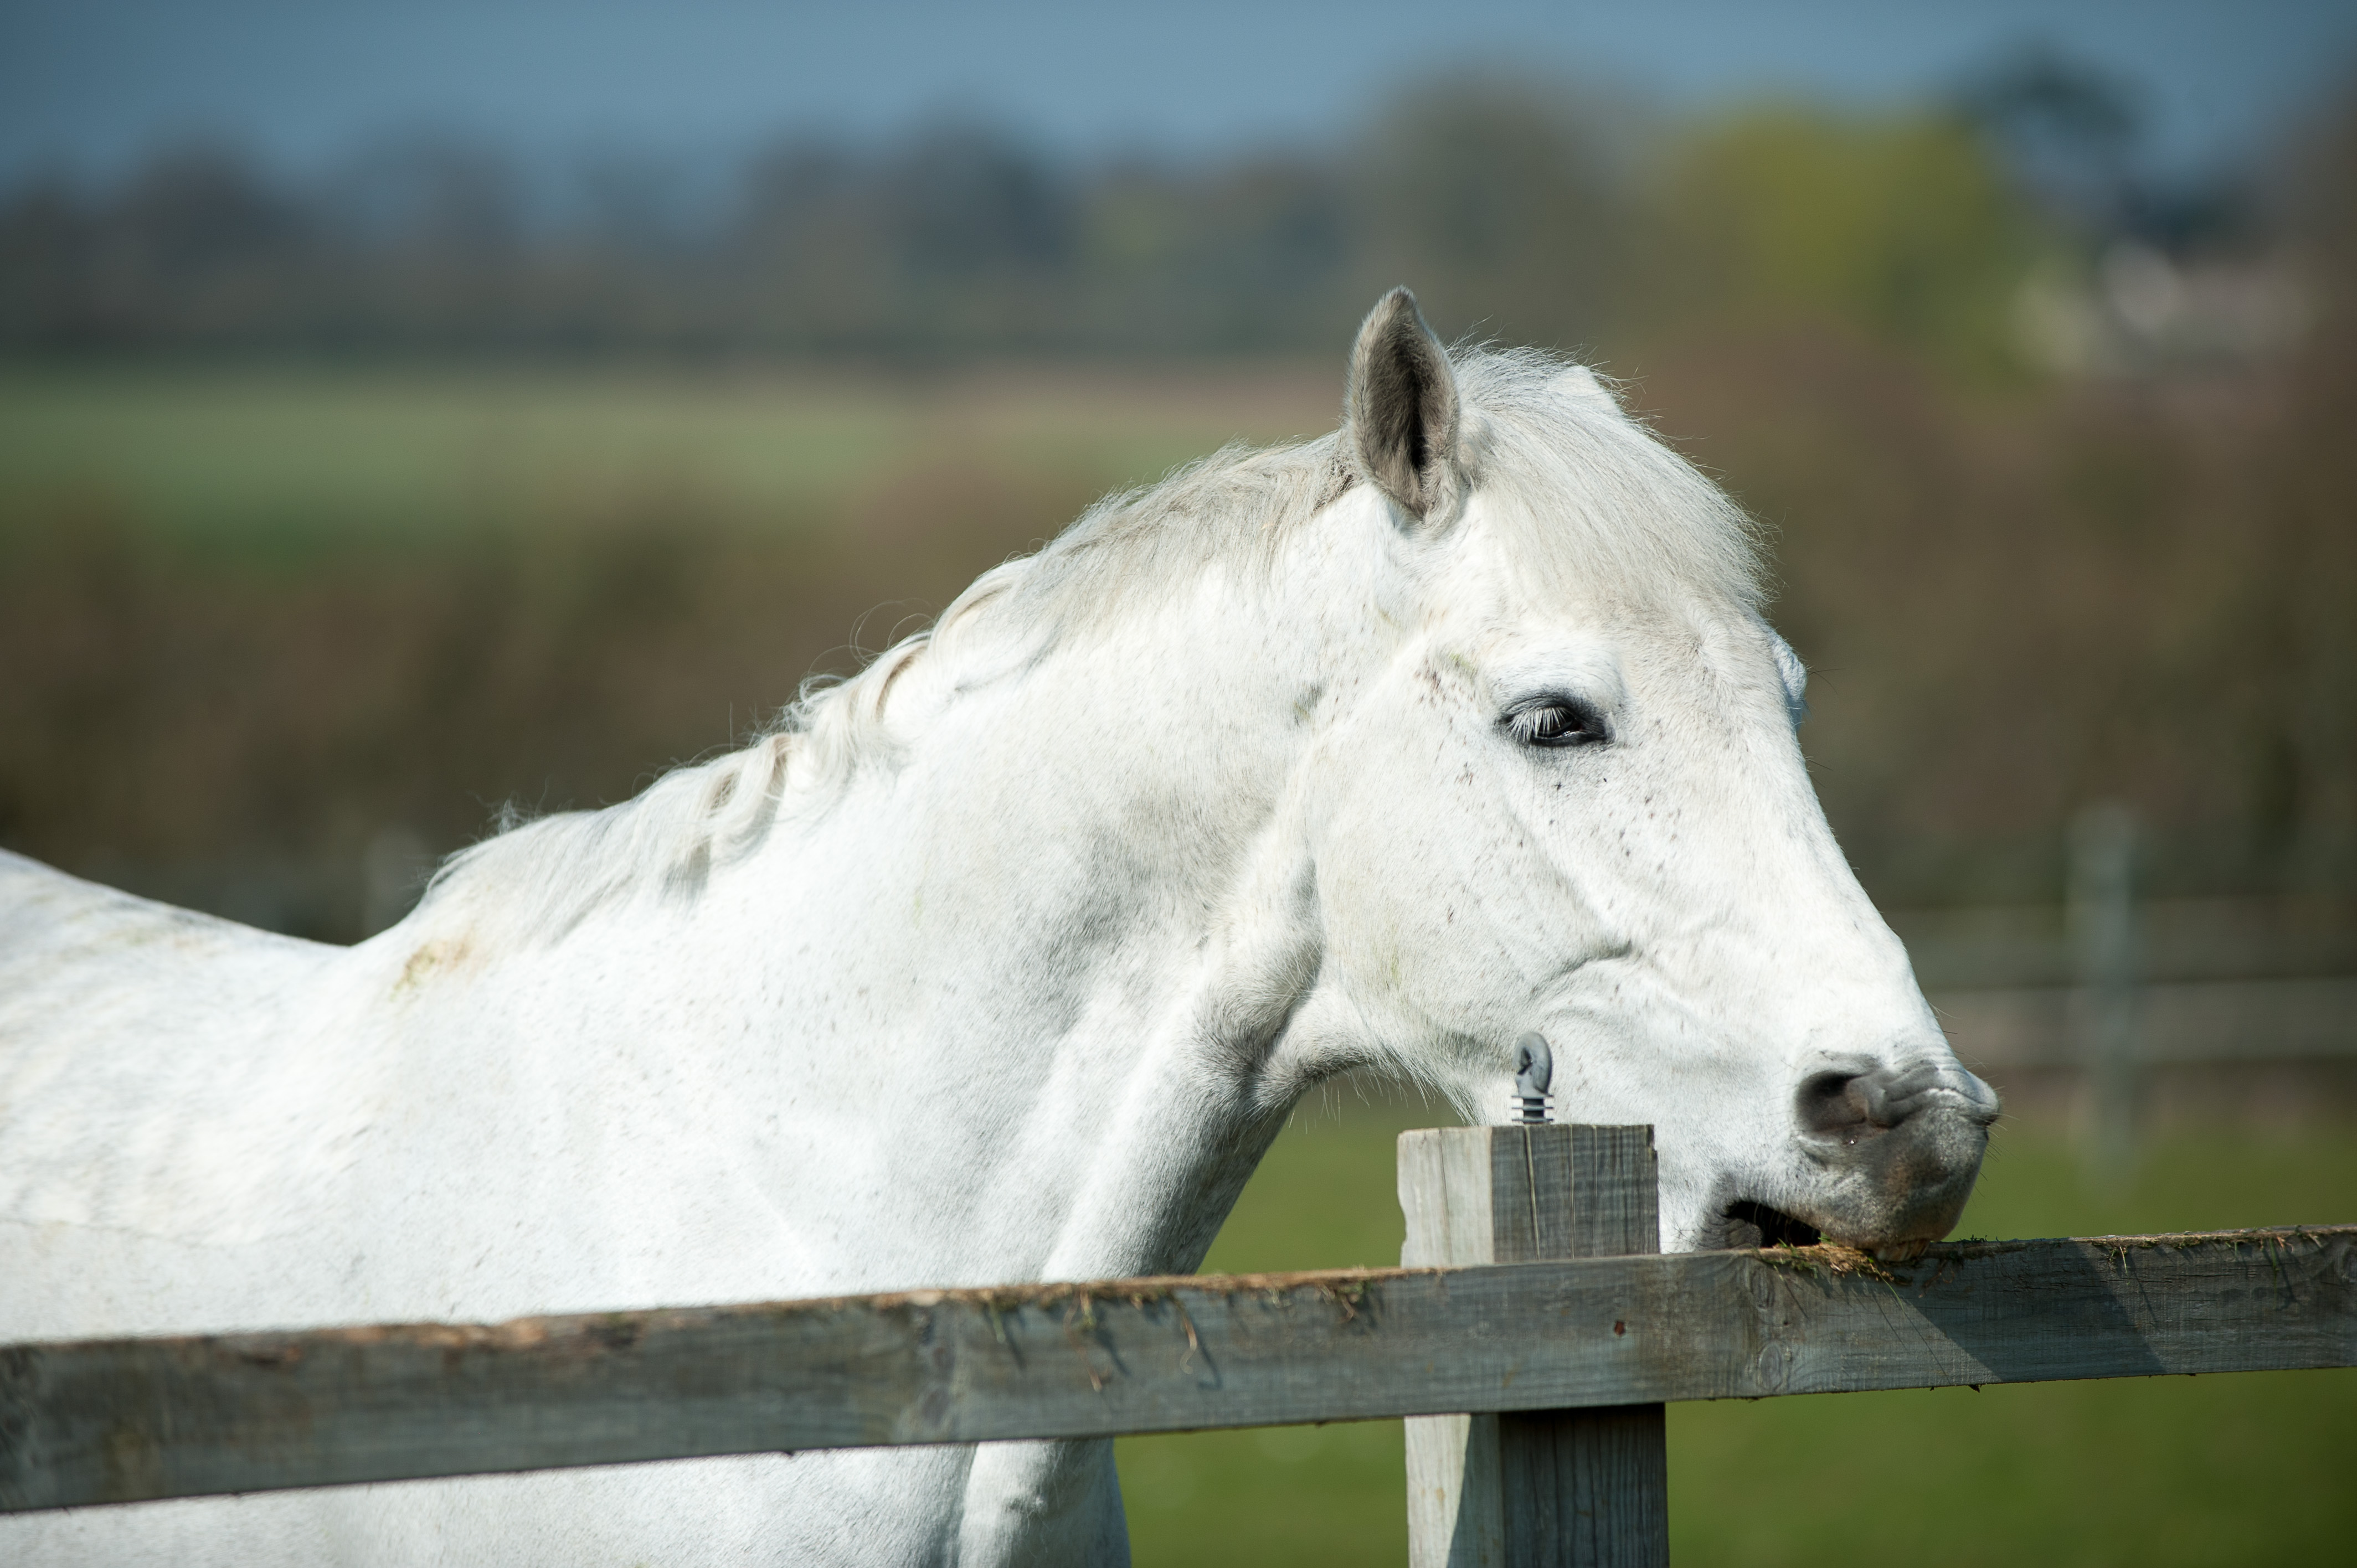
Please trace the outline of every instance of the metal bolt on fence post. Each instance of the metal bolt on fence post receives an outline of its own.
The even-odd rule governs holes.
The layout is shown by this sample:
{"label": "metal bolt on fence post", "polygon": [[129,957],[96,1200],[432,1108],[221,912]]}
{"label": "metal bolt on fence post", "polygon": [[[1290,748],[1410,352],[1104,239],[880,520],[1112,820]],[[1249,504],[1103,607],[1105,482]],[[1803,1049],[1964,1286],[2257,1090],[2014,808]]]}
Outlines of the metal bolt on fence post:
{"label": "metal bolt on fence post", "polygon": [[1533,1031],[1523,1036],[1516,1045],[1515,1092],[1512,1104],[1516,1122],[1522,1124],[1545,1124],[1551,1121],[1547,1101],[1552,1074],[1552,1053],[1544,1036]]}

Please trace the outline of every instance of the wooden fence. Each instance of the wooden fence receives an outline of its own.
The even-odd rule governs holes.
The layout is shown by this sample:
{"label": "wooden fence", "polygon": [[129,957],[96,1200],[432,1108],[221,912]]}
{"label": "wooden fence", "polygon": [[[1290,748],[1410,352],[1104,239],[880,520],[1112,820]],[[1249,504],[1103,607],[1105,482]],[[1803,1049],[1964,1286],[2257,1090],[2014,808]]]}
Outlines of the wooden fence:
{"label": "wooden fence", "polygon": [[2305,1062],[2357,1058],[2357,919],[2340,905],[2274,899],[2141,900],[2107,911],[2115,919],[2100,922],[2081,912],[2075,934],[2070,910],[2060,905],[1894,911],[1889,918],[1908,947],[1917,974],[1967,1064],[1996,1068],[2069,1069],[2093,1066],[2099,993],[2119,984],[2132,990],[2134,1057],[2152,1068],[2221,1062]]}
{"label": "wooden fence", "polygon": [[1452,1129],[1404,1134],[1401,1184],[1414,1267],[1246,1276],[1148,1278],[524,1319],[497,1326],[421,1325],[0,1346],[0,1511],[726,1454],[1130,1434],[1406,1416],[1454,1418],[1410,1427],[1412,1551],[1416,1563],[1665,1562],[1660,1402],[1884,1389],[2357,1365],[2357,1227],[1938,1245],[1910,1262],[1886,1264],[1837,1247],[1650,1255],[1653,1188],[1649,1131],[1542,1126]]}

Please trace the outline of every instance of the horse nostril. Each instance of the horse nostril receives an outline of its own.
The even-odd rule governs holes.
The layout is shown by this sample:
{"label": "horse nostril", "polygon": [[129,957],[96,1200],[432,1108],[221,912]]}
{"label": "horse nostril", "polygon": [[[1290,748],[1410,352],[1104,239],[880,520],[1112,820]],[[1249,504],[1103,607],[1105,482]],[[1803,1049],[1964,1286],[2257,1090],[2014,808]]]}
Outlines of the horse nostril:
{"label": "horse nostril", "polygon": [[1796,1109],[1803,1126],[1813,1133],[1832,1134],[1864,1123],[1868,1112],[1862,1093],[1857,1088],[1861,1075],[1836,1072],[1813,1074],[1803,1082],[1796,1098]]}
{"label": "horse nostril", "polygon": [[1925,1084],[1918,1081],[1919,1075],[1894,1075],[1883,1069],[1861,1073],[1829,1071],[1814,1074],[1803,1080],[1796,1096],[1796,1110],[1803,1127],[1818,1134],[1842,1137],[1848,1143],[1886,1132],[1904,1122],[1920,1105]]}

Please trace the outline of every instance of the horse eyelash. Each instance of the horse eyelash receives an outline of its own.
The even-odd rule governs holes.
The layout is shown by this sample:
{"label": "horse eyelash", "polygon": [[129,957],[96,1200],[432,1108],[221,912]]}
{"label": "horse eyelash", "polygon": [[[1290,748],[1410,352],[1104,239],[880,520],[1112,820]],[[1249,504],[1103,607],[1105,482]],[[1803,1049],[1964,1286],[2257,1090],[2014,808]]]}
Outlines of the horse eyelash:
{"label": "horse eyelash", "polygon": [[[1563,694],[1552,694],[1527,701],[1504,715],[1502,722],[1517,743],[1553,749],[1598,744],[1609,739],[1609,732],[1600,714],[1588,704]],[[1576,727],[1558,736],[1540,736],[1534,729],[1536,714],[1559,708],[1570,715]]]}

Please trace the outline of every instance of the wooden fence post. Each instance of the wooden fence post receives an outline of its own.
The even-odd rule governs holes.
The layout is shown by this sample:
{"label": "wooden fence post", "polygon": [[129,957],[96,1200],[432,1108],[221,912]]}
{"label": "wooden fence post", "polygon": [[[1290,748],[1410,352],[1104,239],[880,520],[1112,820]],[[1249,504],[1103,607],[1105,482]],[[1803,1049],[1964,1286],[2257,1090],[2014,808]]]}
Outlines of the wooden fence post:
{"label": "wooden fence post", "polygon": [[2100,1176],[2120,1181],[2132,1157],[2138,1072],[2135,877],[2137,832],[2135,815],[2122,804],[2106,802],[2083,809],[2072,822],[2066,911],[2078,982],[2073,1005],[2082,1063],[2085,1069],[2083,1112],[2089,1163]]}
{"label": "wooden fence post", "polygon": [[[1411,1568],[1660,1568],[1668,1562],[1664,1408],[1657,1403],[1577,1410],[1407,1418],[1405,1424]],[[1470,1265],[1658,1251],[1656,1170],[1651,1126],[1512,1125],[1412,1130],[1398,1140],[1398,1187],[1407,1230],[1402,1262],[1406,1267]]]}

